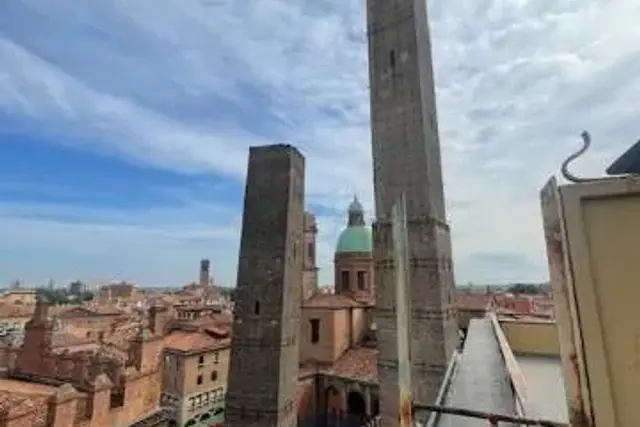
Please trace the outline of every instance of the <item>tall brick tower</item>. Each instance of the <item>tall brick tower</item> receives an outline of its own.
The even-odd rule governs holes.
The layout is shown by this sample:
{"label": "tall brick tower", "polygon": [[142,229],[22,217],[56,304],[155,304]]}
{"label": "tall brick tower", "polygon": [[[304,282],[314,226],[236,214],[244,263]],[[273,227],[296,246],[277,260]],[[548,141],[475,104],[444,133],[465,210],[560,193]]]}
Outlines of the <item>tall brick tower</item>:
{"label": "tall brick tower", "polygon": [[392,207],[405,194],[409,251],[409,283],[411,290],[411,349],[413,398],[415,403],[433,403],[448,363],[457,343],[454,299],[455,289],[452,268],[450,234],[446,220],[430,39],[428,26],[426,0],[367,0],[372,141],[375,199],[377,220],[374,226],[374,257],[376,261],[377,299],[376,319],[379,348],[379,378],[381,385],[381,414],[397,424],[397,397],[384,396],[385,382],[394,381],[397,364],[394,275],[390,219]]}
{"label": "tall brick tower", "polygon": [[226,427],[296,427],[296,395],[299,367],[299,349],[298,340],[300,309],[300,285],[302,281],[305,159],[296,148],[287,144],[250,148],[243,217],[229,375],[226,402]]}

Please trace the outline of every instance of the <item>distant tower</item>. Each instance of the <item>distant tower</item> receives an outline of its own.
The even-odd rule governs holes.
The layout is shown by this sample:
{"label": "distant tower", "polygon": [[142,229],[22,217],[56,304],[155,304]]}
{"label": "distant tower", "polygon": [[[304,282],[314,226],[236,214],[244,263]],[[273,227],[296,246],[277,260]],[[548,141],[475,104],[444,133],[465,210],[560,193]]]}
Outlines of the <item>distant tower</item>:
{"label": "distant tower", "polygon": [[299,351],[300,285],[302,278],[303,256],[304,188],[305,168],[304,158],[297,149],[287,144],[250,148],[245,198],[232,337],[232,345],[226,401],[226,427],[295,427],[297,423],[297,403],[296,398],[299,369]]}
{"label": "distant tower", "polygon": [[50,304],[44,297],[38,297],[33,316],[25,325],[24,339],[20,354],[17,360],[17,369],[21,372],[35,374],[46,374],[47,368],[43,358],[51,351],[53,330],[53,323],[49,318],[48,312]]}
{"label": "distant tower", "polygon": [[336,294],[345,294],[365,303],[373,303],[375,296],[372,248],[372,238],[370,229],[365,224],[363,207],[355,196],[348,209],[348,221],[347,226],[339,235],[334,258],[334,290]]}
{"label": "distant tower", "polygon": [[200,263],[200,269],[199,282],[200,286],[208,286],[210,283],[210,260],[208,259],[202,259]]}
{"label": "distant tower", "polygon": [[449,361],[457,345],[458,337],[454,301],[455,292],[449,227],[446,221],[439,137],[438,133],[431,45],[428,26],[426,0],[409,0],[398,2],[383,0],[367,0],[367,14],[374,184],[377,217],[374,227],[374,256],[376,264],[377,298],[376,322],[379,347],[378,373],[381,390],[380,409],[385,423],[397,423],[397,403],[384,396],[385,384],[392,380],[397,362],[394,269],[392,253],[391,222],[392,206],[405,196],[410,269],[409,284],[411,291],[411,348],[413,400],[419,404],[432,404],[435,399]]}
{"label": "distant tower", "polygon": [[315,215],[309,212],[305,212],[304,219],[304,249],[303,270],[302,289],[301,296],[302,300],[306,300],[316,293],[318,289],[318,270],[316,258],[316,243],[318,230]]}

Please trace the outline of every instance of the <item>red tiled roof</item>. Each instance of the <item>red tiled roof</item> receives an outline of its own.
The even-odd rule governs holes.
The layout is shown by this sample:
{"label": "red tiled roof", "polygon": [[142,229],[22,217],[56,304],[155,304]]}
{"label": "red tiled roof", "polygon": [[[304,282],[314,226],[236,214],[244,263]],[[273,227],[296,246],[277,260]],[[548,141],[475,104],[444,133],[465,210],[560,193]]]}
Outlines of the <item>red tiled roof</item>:
{"label": "red tiled roof", "polygon": [[218,339],[227,338],[230,334],[232,329],[228,326],[210,326],[208,327],[203,328],[204,331],[211,335],[215,338],[220,338]]}
{"label": "red tiled roof", "polygon": [[203,350],[210,348],[222,347],[230,344],[230,339],[217,339],[202,331],[187,332],[178,330],[170,333],[170,334],[164,337],[165,348],[182,351]]}
{"label": "red tiled roof", "polygon": [[457,293],[457,307],[459,310],[478,311],[485,311],[491,302],[493,295],[484,293]]}
{"label": "red tiled roof", "polygon": [[362,307],[362,304],[347,296],[335,294],[316,294],[303,302],[302,305],[305,308],[324,308],[335,309],[355,307]]}
{"label": "red tiled roof", "polygon": [[339,359],[331,366],[325,368],[321,371],[327,375],[332,375],[344,378],[373,383],[377,381],[377,364],[378,350],[373,348],[360,347],[350,349]]}
{"label": "red tiled roof", "polygon": [[228,326],[232,324],[233,319],[233,315],[230,313],[213,313],[207,316],[203,316],[193,320],[180,320],[181,323],[192,326],[201,328],[212,327]]}

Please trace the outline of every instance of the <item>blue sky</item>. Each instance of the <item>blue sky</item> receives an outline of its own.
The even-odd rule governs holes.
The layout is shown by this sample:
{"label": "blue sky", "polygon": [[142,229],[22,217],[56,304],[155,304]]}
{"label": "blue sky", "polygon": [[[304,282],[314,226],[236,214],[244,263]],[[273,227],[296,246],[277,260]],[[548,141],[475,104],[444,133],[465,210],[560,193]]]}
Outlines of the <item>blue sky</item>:
{"label": "blue sky", "polygon": [[[308,207],[319,215],[320,237],[318,252],[322,283],[331,284],[332,252],[350,198],[357,192],[372,217],[372,189],[364,0],[157,0],[153,1],[79,0],[15,0],[0,2],[0,284],[18,278],[34,284],[79,278],[96,283],[122,278],[146,285],[180,285],[197,278],[198,259],[209,256],[217,281],[234,284],[247,150],[250,145],[287,142],[300,146],[307,158]],[[637,112],[640,89],[640,5],[634,0],[570,0],[551,3],[532,0],[430,1],[443,162],[457,281],[492,282],[547,279],[537,193],[549,175],[556,173],[562,160],[580,144],[579,135],[584,128],[593,134],[594,149],[575,166],[576,173],[598,174],[640,135]]]}

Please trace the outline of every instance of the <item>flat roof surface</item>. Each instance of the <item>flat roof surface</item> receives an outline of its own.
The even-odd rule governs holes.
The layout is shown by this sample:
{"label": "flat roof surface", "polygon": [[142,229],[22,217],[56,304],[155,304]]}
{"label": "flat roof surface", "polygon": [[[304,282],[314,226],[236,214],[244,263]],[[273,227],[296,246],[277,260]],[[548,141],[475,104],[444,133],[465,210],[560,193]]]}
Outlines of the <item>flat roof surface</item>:
{"label": "flat roof surface", "polygon": [[[486,412],[510,415],[515,415],[515,401],[497,340],[489,317],[480,319],[471,319],[468,330],[464,348],[447,397],[443,406],[477,410]],[[487,420],[443,414],[436,423],[436,427],[487,427]],[[500,427],[510,427],[509,423],[502,423]]]}
{"label": "flat roof surface", "polygon": [[527,401],[531,404],[527,409],[527,416],[535,418],[567,423],[569,422],[567,403],[561,367],[561,361],[559,357],[515,355],[527,384]]}

